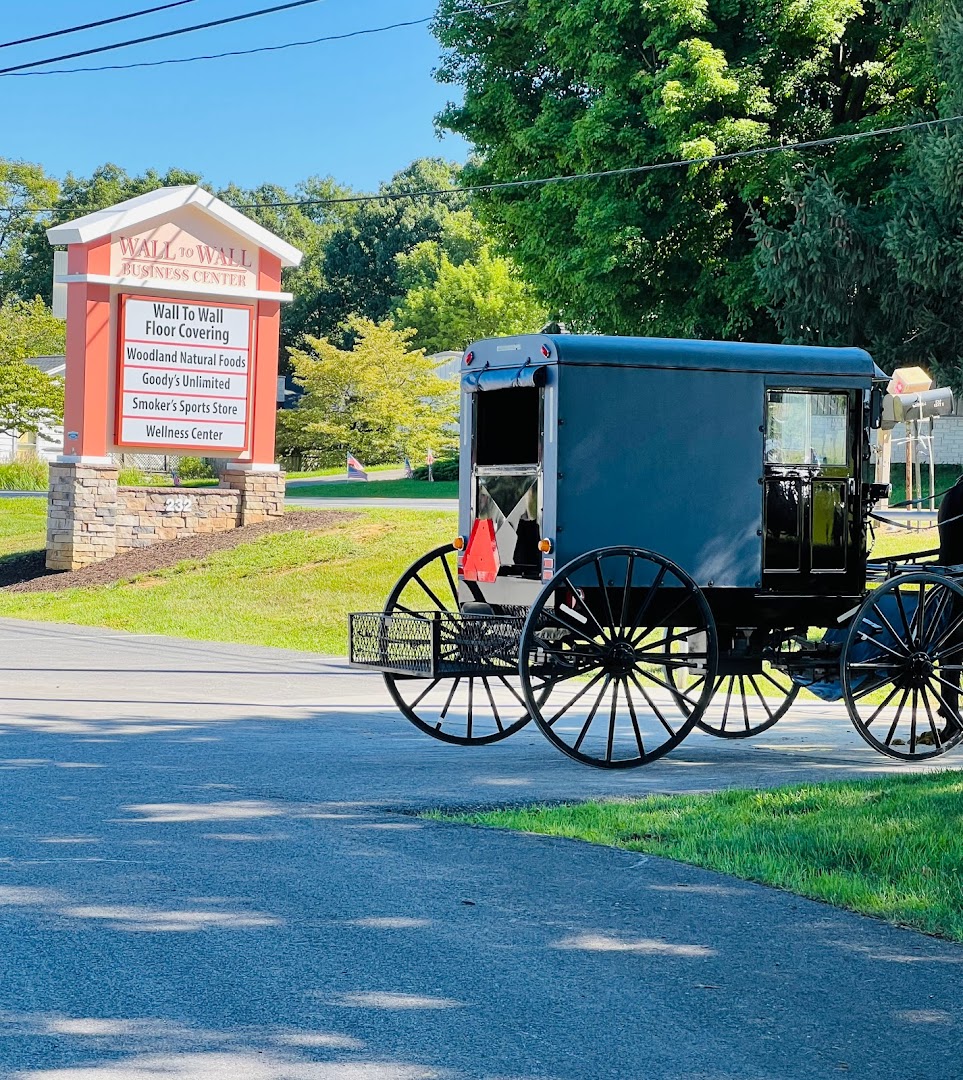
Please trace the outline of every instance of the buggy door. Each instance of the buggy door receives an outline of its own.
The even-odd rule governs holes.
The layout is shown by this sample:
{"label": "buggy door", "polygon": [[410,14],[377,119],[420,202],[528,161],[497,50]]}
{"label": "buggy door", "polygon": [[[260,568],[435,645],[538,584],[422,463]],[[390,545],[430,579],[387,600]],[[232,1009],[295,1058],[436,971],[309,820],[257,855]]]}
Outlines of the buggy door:
{"label": "buggy door", "polygon": [[766,587],[778,590],[818,594],[846,592],[859,582],[858,532],[855,512],[858,502],[855,434],[857,430],[857,392],[849,390],[771,388],[767,390],[765,431],[763,568]]}
{"label": "buggy door", "polygon": [[472,520],[492,522],[502,575],[539,578],[541,561],[538,545],[542,520],[542,407],[544,378],[539,385],[515,386],[484,390],[473,394]]}

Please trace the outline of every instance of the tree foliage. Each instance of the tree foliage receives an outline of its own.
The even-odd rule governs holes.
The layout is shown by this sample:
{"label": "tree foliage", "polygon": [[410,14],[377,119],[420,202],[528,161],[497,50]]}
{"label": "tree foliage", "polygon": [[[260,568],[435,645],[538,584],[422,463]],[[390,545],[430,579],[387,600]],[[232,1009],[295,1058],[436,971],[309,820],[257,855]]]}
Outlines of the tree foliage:
{"label": "tree foliage", "polygon": [[63,415],[63,380],[57,377],[51,377],[26,362],[29,357],[60,354],[64,347],[64,325],[51,314],[39,297],[30,302],[7,300],[0,307],[0,433],[22,433],[43,431],[60,422]]}
{"label": "tree foliage", "polygon": [[[462,174],[466,182],[481,183],[624,168],[847,133],[904,119],[933,103],[934,81],[926,69],[923,34],[899,0],[603,0],[521,0],[509,6],[460,14],[464,0],[442,0],[434,30],[445,51],[440,80],[464,88],[462,104],[449,104],[438,122],[472,141],[479,157]],[[617,333],[656,333],[685,336],[770,337],[775,330],[764,306],[753,263],[753,212],[779,219],[784,185],[818,162],[851,194],[864,199],[879,188],[900,152],[898,142],[876,140],[801,156],[788,152],[734,162],[483,193],[476,198],[481,214],[549,305],[575,326]]]}
{"label": "tree foliage", "polygon": [[278,419],[278,449],[290,455],[314,452],[340,463],[349,451],[368,464],[420,457],[430,448],[436,453],[453,442],[458,405],[458,385],[440,378],[423,350],[411,349],[412,330],[396,330],[387,319],[380,323],[356,317],[349,320],[347,327],[354,340],[353,348],[343,349],[329,340],[308,336],[302,347],[290,350],[297,381],[306,391],[297,408],[280,412]]}
{"label": "tree foliage", "polygon": [[349,221],[336,230],[326,244],[320,268],[322,283],[316,297],[317,333],[329,336],[336,333],[353,315],[379,322],[388,316],[404,291],[399,280],[399,256],[407,255],[424,242],[440,243],[451,218],[466,206],[466,197],[458,195],[439,198],[428,196],[401,198],[396,197],[414,191],[451,189],[457,182],[459,167],[438,159],[419,159],[378,189],[385,199],[360,204]]}
{"label": "tree foliage", "polygon": [[395,315],[398,326],[416,328],[414,343],[430,353],[464,349],[471,340],[494,336],[537,331],[545,321],[545,311],[530,287],[520,279],[509,260],[495,256],[488,245],[483,245],[475,260],[456,264],[445,254],[441,255],[434,281],[412,289],[406,295]]}
{"label": "tree foliage", "polygon": [[[877,190],[862,200],[826,174],[812,173],[789,194],[787,220],[774,226],[756,219],[760,244],[756,253],[757,270],[765,298],[780,331],[790,341],[831,345],[857,344],[868,348],[885,369],[914,364],[931,370],[936,378],[963,390],[963,315],[956,297],[963,270],[963,128],[949,123],[909,137],[900,166],[884,176]],[[963,20],[958,2],[937,4],[919,0],[900,9],[927,44],[931,77],[936,79],[938,99],[930,116],[963,114]]]}

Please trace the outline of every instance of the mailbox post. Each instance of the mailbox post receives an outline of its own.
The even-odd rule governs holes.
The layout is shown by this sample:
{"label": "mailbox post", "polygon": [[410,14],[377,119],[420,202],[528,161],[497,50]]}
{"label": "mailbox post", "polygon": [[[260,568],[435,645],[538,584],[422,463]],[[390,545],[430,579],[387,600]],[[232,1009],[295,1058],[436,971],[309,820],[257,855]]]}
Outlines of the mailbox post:
{"label": "mailbox post", "polygon": [[[63,454],[51,465],[46,566],[70,570],[132,548],[183,535],[244,524],[283,512],[283,477],[274,459],[276,394],[281,303],[292,298],[281,290],[281,268],[300,264],[301,252],[196,185],[160,189],[47,230],[50,243],[67,246],[67,273],[57,279],[67,286],[66,394]],[[111,455],[126,450],[223,458],[224,497],[184,496],[169,512],[161,500],[148,505],[117,488],[118,471]]]}

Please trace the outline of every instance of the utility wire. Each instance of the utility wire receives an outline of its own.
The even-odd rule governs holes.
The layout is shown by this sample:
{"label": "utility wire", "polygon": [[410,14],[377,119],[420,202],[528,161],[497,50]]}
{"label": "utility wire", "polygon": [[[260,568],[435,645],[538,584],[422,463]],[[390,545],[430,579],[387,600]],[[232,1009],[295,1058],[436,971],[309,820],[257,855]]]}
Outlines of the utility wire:
{"label": "utility wire", "polygon": [[[953,116],[828,137],[821,139],[795,142],[707,156],[605,170],[538,178],[523,179],[460,187],[423,189],[407,192],[388,192],[372,195],[361,195],[241,204],[231,204],[237,210],[250,210],[358,203],[387,202],[413,198],[469,194],[616,176],[636,175],[668,169],[720,163],[778,153],[810,149],[909,131],[926,129],[963,121],[963,114]],[[64,207],[26,208],[0,208],[12,215],[63,212]]]}
{"label": "utility wire", "polygon": [[38,66],[105,52],[140,44],[151,42],[215,27],[222,26],[277,12],[299,8],[324,1],[325,0],[289,0],[289,2],[271,7],[206,22],[111,44],[70,53],[0,69],[0,75],[8,75]]}
{"label": "utility wire", "polygon": [[148,15],[156,12],[175,8],[196,2],[196,0],[174,0],[172,2],[126,14],[77,25],[61,29],[6,42],[0,43],[0,49],[11,47],[67,35]]}
{"label": "utility wire", "polygon": [[823,138],[693,158],[606,170],[559,175],[543,178],[520,179],[454,188],[421,190],[412,192],[386,193],[375,195],[351,196],[238,205],[235,209],[277,208],[345,203],[362,203],[455,194],[467,194],[534,186],[541,186],[578,180],[642,174],[667,169],[719,163],[789,151],[803,150],[874,137],[889,135],[963,121],[963,114],[954,116]]}
{"label": "utility wire", "polygon": [[[424,24],[433,21],[437,16],[431,16],[333,35],[266,46],[185,57],[111,65],[103,65],[41,71],[16,70],[12,69],[0,70],[0,76],[25,77],[126,70],[184,64],[203,61],[273,52],[380,33],[396,29]],[[465,8],[449,13],[455,15],[466,13],[483,13],[489,10],[516,3],[518,0],[500,0],[480,8]]]}

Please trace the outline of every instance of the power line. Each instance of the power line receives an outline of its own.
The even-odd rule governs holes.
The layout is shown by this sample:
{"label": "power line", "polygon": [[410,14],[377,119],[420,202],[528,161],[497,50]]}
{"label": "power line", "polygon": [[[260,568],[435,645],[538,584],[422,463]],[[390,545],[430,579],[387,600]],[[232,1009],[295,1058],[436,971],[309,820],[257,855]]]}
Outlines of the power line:
{"label": "power line", "polygon": [[446,189],[428,189],[412,192],[297,200],[270,203],[238,204],[235,209],[263,209],[346,203],[362,203],[455,194],[467,194],[616,176],[633,175],[668,169],[720,163],[783,152],[811,149],[874,137],[889,135],[963,121],[963,114],[954,116],[811,140],[693,158],[628,167],[538,178],[522,179]]}
{"label": "power line", "polygon": [[[0,72],[0,76],[25,77],[126,70],[184,64],[203,61],[273,52],[322,43],[349,39],[427,23],[437,17],[433,15],[426,17],[338,34],[268,46],[152,61],[136,62],[127,64],[105,65],[41,71],[17,71],[9,69]],[[481,13],[518,2],[516,0],[501,0],[481,8],[461,9],[449,13],[455,15],[466,13]]]}
{"label": "power line", "polygon": [[0,69],[0,75],[7,75],[33,67],[105,52],[140,44],[151,42],[215,27],[231,24],[268,14],[299,8],[312,4],[323,2],[325,0],[289,0],[289,2],[271,7],[206,22],[111,44]]}
{"label": "power line", "polygon": [[172,2],[130,13],[31,36],[11,41],[0,43],[0,49],[6,48],[53,38],[107,25],[117,23],[196,2],[196,0],[174,0]]}
{"label": "power line", "polygon": [[[235,210],[250,210],[393,201],[411,198],[462,195],[499,190],[538,186],[582,180],[639,174],[670,169],[720,163],[778,153],[804,150],[963,122],[963,114],[822,138],[692,158],[605,170],[505,181],[451,188],[423,189],[407,192],[387,192],[375,195],[364,195],[241,204],[232,204]],[[66,209],[62,207],[30,208],[0,208],[11,215],[53,213]]]}

